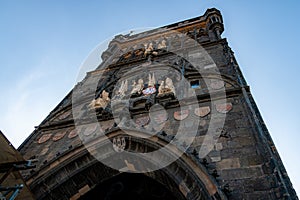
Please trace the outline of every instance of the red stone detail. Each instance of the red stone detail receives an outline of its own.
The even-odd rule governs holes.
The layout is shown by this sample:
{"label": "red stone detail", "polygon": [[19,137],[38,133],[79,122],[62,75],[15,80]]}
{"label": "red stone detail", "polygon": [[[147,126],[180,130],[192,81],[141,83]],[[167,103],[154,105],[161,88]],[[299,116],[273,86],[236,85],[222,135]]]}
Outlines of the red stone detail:
{"label": "red stone detail", "polygon": [[78,135],[76,129],[73,129],[73,131],[72,129],[68,135],[68,138],[72,139],[73,138],[77,136]]}
{"label": "red stone detail", "polygon": [[97,129],[97,124],[89,124],[91,125],[87,125],[87,127],[83,134],[86,136],[88,136],[94,133]]}
{"label": "red stone detail", "polygon": [[142,116],[144,117],[140,117],[135,120],[135,122],[137,125],[141,127],[142,126],[144,126],[148,124],[150,119],[149,116]]}
{"label": "red stone detail", "polygon": [[177,120],[182,120],[188,117],[189,113],[189,110],[180,110],[182,111],[178,111],[174,112],[174,118]]}
{"label": "red stone detail", "polygon": [[230,103],[225,103],[223,104],[217,104],[216,106],[216,110],[221,113],[225,113],[224,114],[229,112],[232,108],[232,104]]}
{"label": "red stone detail", "polygon": [[203,117],[209,114],[210,112],[210,107],[209,106],[205,106],[205,107],[196,108],[194,111],[195,115],[202,117]]}
{"label": "red stone detail", "polygon": [[65,112],[59,116],[58,117],[59,120],[61,120],[65,119],[70,116],[71,112],[72,111],[69,111]]}
{"label": "red stone detail", "polygon": [[53,134],[45,134],[40,137],[42,138],[39,138],[38,143],[41,144],[49,140],[52,135]]}
{"label": "red stone detail", "polygon": [[65,136],[66,132],[67,131],[63,131],[63,132],[56,133],[53,137],[52,139],[53,141],[57,141],[61,139]]}

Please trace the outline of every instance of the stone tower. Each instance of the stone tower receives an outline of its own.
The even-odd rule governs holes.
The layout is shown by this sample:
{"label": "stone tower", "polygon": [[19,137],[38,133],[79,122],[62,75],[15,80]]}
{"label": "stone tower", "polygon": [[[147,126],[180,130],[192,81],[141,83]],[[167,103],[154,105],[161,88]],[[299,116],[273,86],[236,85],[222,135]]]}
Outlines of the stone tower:
{"label": "stone tower", "polygon": [[106,199],[270,199],[298,199],[270,135],[264,123],[234,56],[226,40],[221,35],[224,30],[223,21],[220,11],[214,8],[207,10],[203,16],[198,17],[141,33],[115,36],[101,56],[102,62],[95,70],[88,72],[85,76],[23,143],[18,149],[25,159],[39,159],[36,169],[22,174],[37,199],[45,200]]}

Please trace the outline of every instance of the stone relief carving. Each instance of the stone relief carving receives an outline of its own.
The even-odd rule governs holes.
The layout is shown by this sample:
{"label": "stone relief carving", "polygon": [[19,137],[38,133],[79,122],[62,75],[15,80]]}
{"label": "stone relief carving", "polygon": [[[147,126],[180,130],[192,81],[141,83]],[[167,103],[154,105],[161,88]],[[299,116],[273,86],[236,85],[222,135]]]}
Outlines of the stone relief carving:
{"label": "stone relief carving", "polygon": [[226,103],[222,104],[217,104],[216,106],[216,110],[221,113],[225,113],[223,114],[230,112],[228,111],[232,110],[233,106],[232,103]]}
{"label": "stone relief carving", "polygon": [[124,81],[122,81],[121,85],[116,95],[121,98],[124,97],[126,92],[127,92],[128,88],[128,83],[127,79]]}
{"label": "stone relief carving", "polygon": [[180,121],[183,120],[188,117],[189,113],[189,110],[185,109],[187,110],[182,110],[174,112],[174,117],[175,119]]}
{"label": "stone relief carving", "polygon": [[144,84],[143,79],[140,78],[138,81],[138,82],[137,84],[134,80],[133,82],[133,86],[132,84],[133,90],[132,88],[131,94],[141,94],[142,91],[144,87]]}
{"label": "stone relief carving", "polygon": [[65,136],[67,131],[62,131],[64,132],[59,132],[54,135],[52,139],[53,141],[57,141],[61,139]]}
{"label": "stone relief carving", "polygon": [[124,151],[126,146],[126,142],[124,137],[116,137],[118,138],[113,138],[113,147],[116,152],[122,152]]}
{"label": "stone relief carving", "polygon": [[175,88],[173,84],[172,78],[171,80],[168,76],[165,81],[162,81],[160,85],[158,90],[159,92],[160,93],[157,95],[161,95],[169,93],[174,93],[172,94],[176,95]]}
{"label": "stone relief carving", "polygon": [[38,143],[41,144],[49,140],[52,135],[53,134],[44,134],[44,136],[43,134],[41,138],[39,138]]}
{"label": "stone relief carving", "polygon": [[92,101],[88,106],[90,109],[101,108],[105,109],[109,102],[110,102],[109,93],[104,90],[103,90],[101,94],[101,96],[96,99],[92,100]]}
{"label": "stone relief carving", "polygon": [[154,73],[153,72],[152,77],[150,73],[149,73],[148,88],[147,87],[144,91],[143,89],[143,94],[145,95],[149,95],[155,93],[156,91],[155,84],[156,82]]}
{"label": "stone relief carving", "polygon": [[200,117],[204,117],[210,113],[210,107],[208,106],[203,107],[195,108],[194,112],[195,114],[196,115]]}
{"label": "stone relief carving", "polygon": [[166,49],[167,47],[167,42],[164,38],[158,45],[157,49],[162,50],[162,49]]}
{"label": "stone relief carving", "polygon": [[77,136],[78,135],[76,129],[73,129],[73,131],[72,129],[68,135],[68,138],[71,139]]}

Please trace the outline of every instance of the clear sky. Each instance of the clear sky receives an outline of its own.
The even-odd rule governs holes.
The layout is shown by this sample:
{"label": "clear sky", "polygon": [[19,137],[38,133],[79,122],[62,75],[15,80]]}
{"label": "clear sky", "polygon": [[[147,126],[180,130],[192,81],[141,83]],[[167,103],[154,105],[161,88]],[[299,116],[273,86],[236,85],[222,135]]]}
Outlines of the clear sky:
{"label": "clear sky", "polygon": [[300,14],[300,1],[296,0],[284,1],[274,0],[154,0],[150,1],[124,0],[77,1],[65,0],[61,1],[19,0],[0,0],[0,59],[1,63],[0,84],[1,97],[0,102],[0,128],[13,144],[17,147],[65,96],[75,84],[80,65],[92,50],[102,41],[121,32],[146,27],[157,27],[175,22],[202,15],[208,7],[217,7],[222,13],[225,26],[223,37],[227,38],[247,81],[266,124],[270,132],[296,190],[300,195],[300,143],[300,106],[298,105],[300,80],[298,76],[300,72],[300,28],[299,24]]}

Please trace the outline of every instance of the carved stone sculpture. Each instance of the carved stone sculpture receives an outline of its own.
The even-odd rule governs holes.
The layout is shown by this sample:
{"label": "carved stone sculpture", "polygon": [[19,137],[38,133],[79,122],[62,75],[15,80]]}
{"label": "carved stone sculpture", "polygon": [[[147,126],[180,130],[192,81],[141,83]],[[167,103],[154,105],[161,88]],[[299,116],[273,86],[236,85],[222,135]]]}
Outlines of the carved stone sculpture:
{"label": "carved stone sculpture", "polygon": [[146,43],[145,48],[144,56],[145,54],[145,56],[152,53],[153,49],[153,43],[152,42],[147,45]]}
{"label": "carved stone sculpture", "polygon": [[143,89],[143,94],[145,95],[149,95],[154,93],[156,92],[155,83],[156,83],[154,74],[153,72],[152,77],[150,73],[149,74],[148,89],[147,87],[144,91]]}
{"label": "carved stone sculpture", "polygon": [[158,89],[158,93],[159,91],[158,95],[161,95],[165,93],[165,85],[164,81],[161,81],[161,83]]}
{"label": "carved stone sculpture", "polygon": [[167,77],[165,81],[162,81],[158,89],[159,94],[157,95],[161,95],[169,93],[173,93],[175,96],[176,92],[175,94],[175,88],[173,84],[172,79],[171,79]]}
{"label": "carved stone sculpture", "polygon": [[133,90],[132,88],[131,94],[137,94],[135,93],[140,94],[141,94],[142,91],[144,87],[143,79],[139,79],[137,84],[134,80],[133,86]]}
{"label": "carved stone sculpture", "polygon": [[175,95],[175,87],[174,87],[172,79],[171,79],[167,77],[165,81],[165,89],[166,89]]}
{"label": "carved stone sculpture", "polygon": [[156,83],[155,79],[154,72],[151,77],[151,75],[149,72],[149,78],[148,87],[154,87],[155,85],[155,81]]}
{"label": "carved stone sculpture", "polygon": [[128,83],[127,79],[124,81],[122,81],[121,85],[117,93],[117,96],[121,98],[124,97],[126,92],[127,92],[128,88]]}
{"label": "carved stone sculpture", "polygon": [[105,109],[109,102],[110,102],[109,93],[104,90],[103,90],[101,94],[101,96],[96,99],[92,100],[92,101],[89,105],[89,107],[90,109],[101,108]]}
{"label": "carved stone sculpture", "polygon": [[167,43],[165,39],[163,39],[158,45],[157,49],[163,49],[167,48]]}

